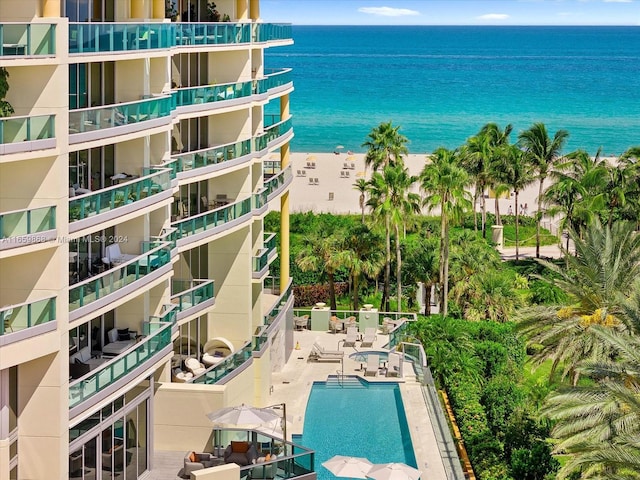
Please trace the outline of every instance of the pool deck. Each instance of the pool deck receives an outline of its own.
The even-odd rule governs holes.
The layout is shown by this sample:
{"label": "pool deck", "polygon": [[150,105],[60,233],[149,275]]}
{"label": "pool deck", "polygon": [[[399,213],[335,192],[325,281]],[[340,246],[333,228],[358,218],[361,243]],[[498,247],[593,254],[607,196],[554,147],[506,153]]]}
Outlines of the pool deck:
{"label": "pool deck", "polygon": [[[301,434],[304,426],[304,415],[313,382],[326,380],[329,375],[343,374],[359,376],[370,382],[398,382],[399,384],[418,468],[422,473],[421,478],[432,480],[446,480],[446,475],[420,383],[416,381],[411,364],[406,362],[403,369],[405,378],[385,377],[383,372],[379,372],[375,377],[371,376],[364,377],[360,362],[349,358],[349,355],[358,351],[380,350],[388,341],[388,335],[378,334],[372,348],[361,348],[358,342],[355,347],[338,348],[339,342],[345,338],[345,334],[303,330],[294,332],[294,344],[299,343],[300,349],[293,352],[282,370],[272,375],[273,390],[269,401],[274,404],[286,402],[288,420],[287,429],[288,437],[292,434]],[[341,363],[324,361],[320,362],[308,360],[314,341],[329,350],[345,350],[343,373]]]}

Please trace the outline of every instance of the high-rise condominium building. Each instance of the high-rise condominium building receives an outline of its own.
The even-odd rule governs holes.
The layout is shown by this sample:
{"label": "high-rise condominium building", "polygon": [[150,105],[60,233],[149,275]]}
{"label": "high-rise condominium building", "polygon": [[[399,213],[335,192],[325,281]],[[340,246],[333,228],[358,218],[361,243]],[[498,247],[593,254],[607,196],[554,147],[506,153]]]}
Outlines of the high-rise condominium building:
{"label": "high-rise condominium building", "polygon": [[[289,143],[293,135],[288,99],[293,87],[289,70],[269,63],[266,49],[292,44],[291,25],[263,23],[258,0],[133,0],[0,0],[0,205],[0,479],[141,478],[153,469],[154,451],[185,450],[211,444],[212,427],[205,413],[233,404],[267,405],[272,373],[282,367],[293,346],[288,234]],[[263,220],[270,206],[282,211],[279,236],[264,229]],[[270,276],[270,266],[278,258],[276,238],[280,238],[279,277]]]}

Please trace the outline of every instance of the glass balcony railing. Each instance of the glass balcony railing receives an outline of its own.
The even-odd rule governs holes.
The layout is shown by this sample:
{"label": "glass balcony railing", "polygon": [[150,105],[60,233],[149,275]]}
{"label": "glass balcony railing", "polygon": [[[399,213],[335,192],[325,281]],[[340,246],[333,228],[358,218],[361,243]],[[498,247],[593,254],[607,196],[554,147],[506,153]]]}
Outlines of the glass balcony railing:
{"label": "glass balcony railing", "polygon": [[172,289],[171,304],[176,305],[176,309],[181,312],[214,298],[214,282],[211,280],[172,280]]}
{"label": "glass balcony railing", "polygon": [[48,56],[55,55],[56,51],[55,40],[55,25],[51,24],[27,23],[2,23],[0,26],[0,56]]}
{"label": "glass balcony railing", "polygon": [[260,272],[267,267],[269,263],[269,259],[273,253],[276,247],[276,233],[271,233],[269,234],[265,233],[264,235],[263,248],[260,250],[259,255],[253,257],[253,272],[256,273]]}
{"label": "glass balcony railing", "polygon": [[271,89],[279,87],[288,83],[292,82],[291,69],[278,69],[280,70],[275,70],[267,75],[265,79],[258,80],[255,94],[256,93],[264,93]]}
{"label": "glass balcony railing", "polygon": [[145,335],[139,342],[134,344],[127,350],[113,359],[103,363],[83,377],[74,381],[69,387],[69,408],[73,408],[100,392],[137,368],[160,352],[171,343],[171,333],[172,323],[167,321],[161,323],[145,322],[143,331]]}
{"label": "glass balcony railing", "polygon": [[0,336],[24,330],[34,326],[44,324],[56,320],[56,297],[51,297],[42,300],[16,305],[7,306],[0,308]]}
{"label": "glass balcony railing", "polygon": [[252,198],[249,197],[245,199],[214,210],[210,211],[173,223],[172,226],[177,229],[178,238],[183,238],[207,231],[237,219],[251,212],[252,210]]}
{"label": "glass balcony railing", "polygon": [[171,262],[171,245],[167,242],[160,243],[156,242],[141,242],[143,251],[141,255],[135,257],[101,274],[89,278],[79,283],[70,286],[69,293],[69,311],[73,311],[87,305],[143,278],[155,270]]}
{"label": "glass balcony railing", "polygon": [[10,117],[0,118],[0,144],[7,144],[55,138],[55,115],[40,115],[38,116],[32,116]]}
{"label": "glass balcony railing", "polygon": [[121,52],[126,51],[139,51],[155,49],[167,49],[173,46],[175,42],[175,24],[163,23],[146,23],[142,24],[130,23],[69,23],[69,54],[96,53]]}
{"label": "glass balcony railing", "polygon": [[205,149],[178,155],[172,158],[176,161],[175,168],[176,173],[188,171],[195,169],[218,164],[249,154],[251,151],[251,140],[247,140],[236,143]]}
{"label": "glass balcony railing", "polygon": [[284,169],[264,182],[264,186],[267,192],[267,195],[270,196],[275,192],[286,184],[292,177],[292,172],[291,165],[289,165]]}
{"label": "glass balcony railing", "polygon": [[252,194],[252,210],[258,210],[266,206],[268,202],[267,191],[263,187],[259,192]]}
{"label": "glass balcony railing", "polygon": [[252,356],[253,346],[251,342],[247,342],[243,347],[210,368],[203,374],[193,379],[191,383],[204,384],[215,384],[227,375],[242,365]]}
{"label": "glass balcony railing", "polygon": [[280,295],[279,299],[271,310],[264,318],[264,325],[271,325],[281,312],[289,300],[293,292],[293,282],[290,280],[284,292]]}
{"label": "glass balcony railing", "polygon": [[265,150],[270,142],[284,135],[290,131],[292,127],[292,123],[291,118],[287,119],[287,120],[265,127],[265,132],[255,137],[254,144],[255,151]]}
{"label": "glass balcony railing", "polygon": [[33,209],[14,211],[12,212],[0,213],[0,239],[16,237],[41,233],[56,228],[55,218],[56,206],[50,206]]}
{"label": "glass balcony railing", "polygon": [[252,81],[242,82],[229,84],[201,86],[181,88],[177,90],[177,106],[180,107],[228,100],[246,97],[252,95],[253,91]]}
{"label": "glass balcony railing", "polygon": [[69,201],[69,222],[73,222],[110,211],[136,202],[161,192],[165,191],[171,187],[171,169],[163,169],[138,179],[78,197],[71,197]]}
{"label": "glass balcony railing", "polygon": [[69,115],[69,134],[80,133],[139,123],[150,120],[171,116],[172,99],[171,95],[162,95],[132,102],[80,109],[70,110]]}
{"label": "glass balcony railing", "polygon": [[276,249],[277,243],[277,238],[275,233],[272,233],[264,232],[264,246],[267,250],[272,251]]}
{"label": "glass balcony railing", "polygon": [[251,25],[246,23],[233,24],[229,23],[188,23],[183,22],[175,24],[176,30],[175,40],[177,45],[219,45],[249,43],[251,40]]}
{"label": "glass balcony railing", "polygon": [[292,39],[292,24],[281,24],[259,23],[255,25],[253,36],[253,41],[262,43],[263,42],[282,40],[288,40]]}

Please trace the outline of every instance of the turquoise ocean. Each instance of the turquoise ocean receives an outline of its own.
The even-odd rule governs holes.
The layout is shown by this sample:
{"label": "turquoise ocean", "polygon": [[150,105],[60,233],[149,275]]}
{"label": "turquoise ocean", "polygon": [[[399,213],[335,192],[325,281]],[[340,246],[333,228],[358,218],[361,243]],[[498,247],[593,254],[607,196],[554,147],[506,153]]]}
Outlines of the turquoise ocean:
{"label": "turquoise ocean", "polygon": [[370,130],[381,122],[391,120],[410,141],[410,153],[429,152],[440,146],[455,148],[489,121],[513,125],[515,135],[535,122],[544,122],[551,132],[563,127],[571,133],[566,151],[583,148],[593,155],[600,146],[604,154],[619,154],[629,146],[640,144],[640,27],[517,27],[423,26],[293,26],[294,46],[266,50],[267,67],[292,67],[295,87],[291,102],[295,133],[291,149],[302,152],[327,152],[339,145],[355,152],[365,151],[361,146]]}

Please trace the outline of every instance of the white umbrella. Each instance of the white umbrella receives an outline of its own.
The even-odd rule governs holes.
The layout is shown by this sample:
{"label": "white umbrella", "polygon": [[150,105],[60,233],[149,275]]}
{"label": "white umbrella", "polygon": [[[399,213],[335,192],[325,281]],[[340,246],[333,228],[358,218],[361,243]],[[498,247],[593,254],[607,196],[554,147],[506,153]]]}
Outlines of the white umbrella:
{"label": "white umbrella", "polygon": [[403,463],[387,463],[385,464],[379,464],[373,465],[367,474],[367,477],[377,480],[418,480],[422,472]]}
{"label": "white umbrella", "polygon": [[239,406],[223,408],[207,414],[207,416],[214,424],[247,425],[264,425],[275,420],[279,420],[281,415],[269,408],[259,408],[243,404]]}
{"label": "white umbrella", "polygon": [[339,149],[344,149],[345,147],[341,145],[338,145],[334,148]]}
{"label": "white umbrella", "polygon": [[334,475],[340,477],[345,477],[365,479],[367,478],[367,473],[373,464],[366,459],[367,458],[336,455],[323,463],[321,464],[330,471]]}

